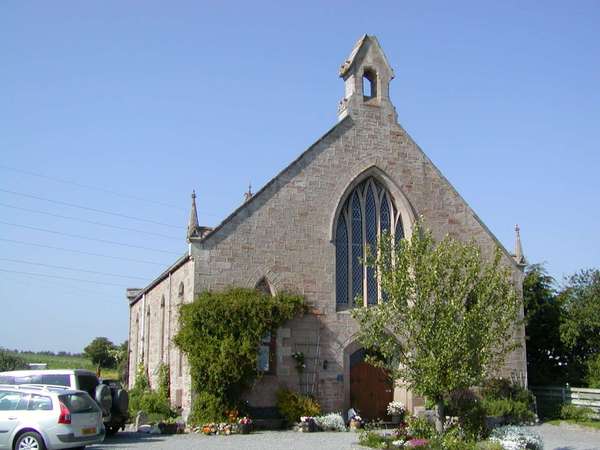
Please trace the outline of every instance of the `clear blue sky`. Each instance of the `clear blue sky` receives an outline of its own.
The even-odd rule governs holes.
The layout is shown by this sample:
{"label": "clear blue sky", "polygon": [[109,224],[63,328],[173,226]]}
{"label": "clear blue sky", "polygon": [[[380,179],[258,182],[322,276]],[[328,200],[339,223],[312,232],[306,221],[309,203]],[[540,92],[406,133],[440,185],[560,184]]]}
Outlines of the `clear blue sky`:
{"label": "clear blue sky", "polygon": [[[397,74],[390,91],[401,123],[503,243],[512,250],[515,223],[520,223],[525,252],[529,262],[546,262],[550,273],[559,279],[581,268],[600,266],[599,150],[600,112],[600,1],[349,2],[183,2],[115,1],[29,2],[2,1],[0,12],[0,347],[79,351],[95,336],[106,336],[118,343],[126,339],[128,319],[125,287],[143,286],[186,250],[185,233],[191,190],[196,189],[201,224],[215,225],[241,203],[249,180],[256,191],[336,122],[336,108],[344,89],[336,71],[362,33],[376,34]],[[89,207],[83,210],[38,198]],[[140,278],[124,278],[90,272],[100,272]],[[97,209],[145,220],[105,214]],[[112,241],[145,248],[117,246]],[[143,231],[112,228],[90,222]],[[103,255],[81,254],[56,248]]]}

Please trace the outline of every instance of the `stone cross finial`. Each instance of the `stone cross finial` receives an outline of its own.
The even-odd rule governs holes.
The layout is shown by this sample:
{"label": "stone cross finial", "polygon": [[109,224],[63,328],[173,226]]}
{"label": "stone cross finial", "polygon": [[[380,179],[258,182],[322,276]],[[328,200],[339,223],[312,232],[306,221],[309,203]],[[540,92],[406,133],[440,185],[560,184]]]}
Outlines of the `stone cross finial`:
{"label": "stone cross finial", "polygon": [[516,262],[520,265],[524,265],[526,264],[524,256],[520,237],[520,229],[519,224],[515,225],[515,250],[514,257]]}
{"label": "stone cross finial", "polygon": [[244,193],[245,202],[246,202],[251,199],[254,194],[252,192],[251,183],[249,183],[248,190],[248,191]]}
{"label": "stone cross finial", "polygon": [[187,232],[187,236],[188,240],[192,237],[196,236],[199,227],[197,213],[196,204],[196,200],[195,202],[196,196],[195,191],[193,191],[191,196],[192,200],[191,210],[190,215]]}

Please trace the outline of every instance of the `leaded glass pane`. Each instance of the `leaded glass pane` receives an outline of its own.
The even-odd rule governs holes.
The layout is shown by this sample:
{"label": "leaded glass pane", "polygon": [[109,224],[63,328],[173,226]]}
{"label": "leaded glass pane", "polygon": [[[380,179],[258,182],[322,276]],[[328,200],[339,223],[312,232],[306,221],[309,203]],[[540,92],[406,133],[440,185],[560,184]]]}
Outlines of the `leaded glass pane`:
{"label": "leaded glass pane", "polygon": [[395,232],[395,241],[397,245],[404,237],[404,231],[403,229],[401,216],[399,215],[396,223]]}
{"label": "leaded glass pane", "polygon": [[[375,201],[375,197],[373,193],[373,189],[369,187],[367,194],[365,208],[366,243],[371,255],[374,256],[376,252],[377,234],[377,225]],[[375,277],[375,269],[371,266],[367,266],[367,304],[377,304],[377,285]]]}
{"label": "leaded glass pane", "polygon": [[390,218],[390,214],[388,202],[387,195],[384,194],[381,204],[380,213],[380,225],[382,234],[390,231],[390,225],[391,221]]}
{"label": "leaded glass pane", "polygon": [[363,256],[362,219],[362,214],[360,202],[357,193],[355,192],[352,199],[352,298],[363,295],[363,267],[361,260]]}
{"label": "leaded glass pane", "polygon": [[348,304],[348,239],[346,223],[343,213],[339,216],[336,234],[336,302],[339,304]]}

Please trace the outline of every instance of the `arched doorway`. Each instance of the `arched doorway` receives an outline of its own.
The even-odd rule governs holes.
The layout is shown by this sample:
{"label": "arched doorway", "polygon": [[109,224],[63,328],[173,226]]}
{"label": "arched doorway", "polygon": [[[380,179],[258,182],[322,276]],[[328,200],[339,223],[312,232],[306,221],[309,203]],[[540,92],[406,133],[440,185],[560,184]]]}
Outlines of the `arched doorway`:
{"label": "arched doorway", "polygon": [[358,410],[360,415],[364,420],[385,419],[387,415],[386,411],[388,403],[393,400],[393,384],[384,370],[373,366],[365,362],[365,349],[358,349],[350,355],[349,361],[350,369],[350,406]]}

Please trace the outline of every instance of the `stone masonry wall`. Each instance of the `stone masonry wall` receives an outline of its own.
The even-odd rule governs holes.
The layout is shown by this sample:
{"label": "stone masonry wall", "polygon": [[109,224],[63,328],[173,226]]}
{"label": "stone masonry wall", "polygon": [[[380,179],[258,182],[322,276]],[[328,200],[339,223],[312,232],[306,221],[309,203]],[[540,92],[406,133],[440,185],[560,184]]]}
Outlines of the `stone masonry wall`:
{"label": "stone masonry wall", "polygon": [[193,298],[193,261],[189,260],[172,272],[140,298],[130,309],[130,334],[129,389],[135,384],[135,376],[138,364],[144,363],[152,389],[156,389],[158,385],[158,371],[161,363],[169,365],[171,385],[171,402],[174,407],[182,407],[189,410],[189,403],[190,391],[189,370],[186,359],[172,341],[178,330],[178,322],[179,306],[183,303],[190,303]]}
{"label": "stone masonry wall", "polygon": [[[409,228],[414,218],[421,215],[438,239],[447,233],[463,240],[475,239],[486,255],[491,255],[498,242],[408,135],[395,121],[395,111],[389,105],[365,104],[351,110],[342,121],[203,241],[193,243],[192,254],[196,264],[195,279],[196,293],[206,289],[219,290],[232,285],[252,287],[264,276],[276,291],[287,290],[304,295],[316,314],[310,318],[298,319],[280,329],[277,378],[264,377],[257,385],[251,398],[262,404],[274,404],[274,385],[296,386],[299,378],[294,371],[291,350],[302,344],[308,333],[313,341],[319,335],[319,350],[317,394],[325,410],[341,410],[348,406],[349,377],[344,372],[344,351],[354,340],[357,328],[347,311],[336,312],[335,289],[335,248],[332,240],[336,211],[349,187],[366,175],[375,176],[390,190],[401,212],[405,226]],[[526,373],[524,347],[511,354],[505,372]],[[516,279],[520,274],[507,253],[503,262],[514,268]],[[524,330],[520,328],[516,333],[517,340],[523,342]],[[323,369],[325,359],[328,367]]]}

